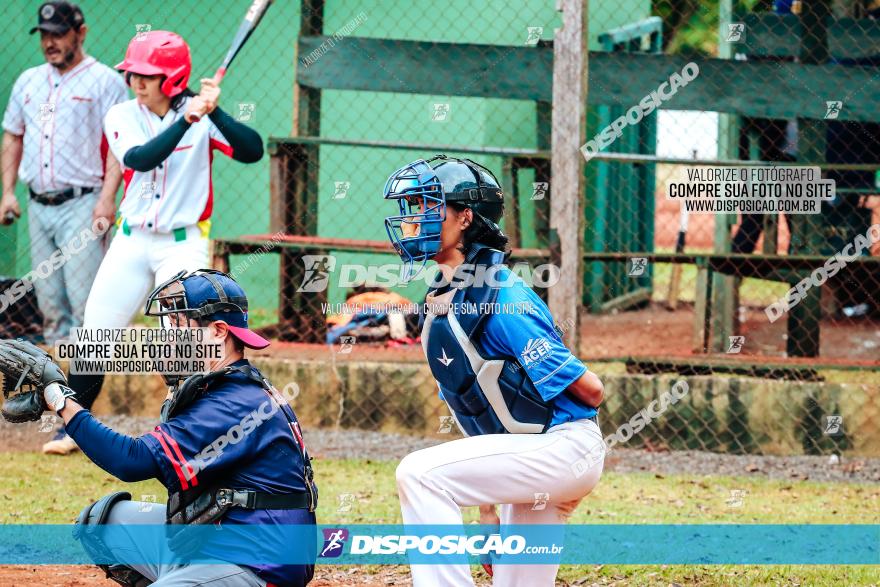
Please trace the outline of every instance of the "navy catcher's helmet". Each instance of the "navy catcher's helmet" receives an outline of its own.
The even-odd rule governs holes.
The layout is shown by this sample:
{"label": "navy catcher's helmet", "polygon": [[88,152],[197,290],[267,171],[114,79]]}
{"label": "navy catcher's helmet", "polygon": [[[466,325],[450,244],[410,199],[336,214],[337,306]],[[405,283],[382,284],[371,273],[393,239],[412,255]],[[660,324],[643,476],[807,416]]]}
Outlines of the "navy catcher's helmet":
{"label": "navy catcher's helmet", "polygon": [[[498,224],[503,212],[503,193],[498,181],[488,169],[469,159],[461,159],[438,155],[426,161],[421,159],[399,169],[389,177],[384,189],[384,199],[397,201],[399,214],[385,218],[386,231],[395,249],[405,264],[405,281],[415,276],[439,250],[442,225],[446,218],[446,206],[450,203],[470,208],[474,213],[475,223],[481,224],[483,229],[502,234]],[[421,266],[414,270],[415,262],[421,262]]]}
{"label": "navy catcher's helmet", "polygon": [[[211,269],[202,269],[190,272],[182,271],[157,287],[148,297],[144,311],[144,315],[159,317],[161,327],[177,327],[181,328],[197,326],[201,323],[216,321],[225,321],[232,335],[248,348],[261,349],[269,346],[270,342],[248,328],[248,301],[245,293],[239,284],[229,275],[223,272]],[[175,325],[169,318],[174,314],[178,319]]]}

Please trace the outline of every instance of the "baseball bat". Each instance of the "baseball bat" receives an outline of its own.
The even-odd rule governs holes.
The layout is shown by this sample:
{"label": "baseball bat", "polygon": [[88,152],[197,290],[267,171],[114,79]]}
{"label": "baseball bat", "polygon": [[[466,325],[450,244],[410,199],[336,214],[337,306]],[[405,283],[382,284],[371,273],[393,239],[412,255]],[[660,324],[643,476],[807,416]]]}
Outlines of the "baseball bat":
{"label": "baseball bat", "polygon": [[2,224],[5,225],[9,225],[13,223],[15,221],[16,217],[12,211],[6,213],[3,219]]}
{"label": "baseball bat", "polygon": [[[231,64],[262,19],[273,0],[253,0],[231,43],[231,45],[222,63],[215,73],[214,78],[218,84],[222,80]],[[198,122],[201,118],[191,114],[187,119],[191,123]]]}
{"label": "baseball bat", "polygon": [[[681,276],[683,268],[681,263],[677,263],[673,265],[667,300],[667,309],[674,311],[677,307]],[[686,241],[688,218],[688,214],[682,202],[682,207],[680,215],[680,224],[675,247],[675,253],[680,254],[684,252]]]}
{"label": "baseball bat", "polygon": [[[677,263],[673,265],[670,281],[667,299],[667,310],[674,311],[677,307],[681,276],[683,269],[681,264]],[[675,248],[675,254],[683,254],[686,243],[686,238],[688,226],[688,213],[684,203],[680,203],[680,221]],[[698,157],[698,150],[692,150],[692,157],[695,161]]]}

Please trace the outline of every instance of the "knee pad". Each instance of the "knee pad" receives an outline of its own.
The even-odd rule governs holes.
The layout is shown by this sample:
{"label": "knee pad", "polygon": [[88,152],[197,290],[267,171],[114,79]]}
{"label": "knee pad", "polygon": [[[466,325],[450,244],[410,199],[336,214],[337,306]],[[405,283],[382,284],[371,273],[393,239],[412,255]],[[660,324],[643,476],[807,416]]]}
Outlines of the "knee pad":
{"label": "knee pad", "polygon": [[[127,492],[116,492],[102,498],[83,509],[76,521],[73,532],[74,538],[80,541],[87,552],[94,559],[112,560],[112,555],[95,532],[91,531],[89,526],[98,526],[106,524],[113,506],[122,501],[131,501],[131,494]],[[97,566],[105,572],[107,577],[117,583],[126,587],[146,587],[152,583],[136,570],[123,564],[97,564]]]}
{"label": "knee pad", "polygon": [[117,492],[108,495],[91,504],[83,509],[76,520],[74,530],[74,539],[81,540],[87,537],[90,532],[88,526],[100,525],[105,524],[114,505],[122,501],[131,501],[131,494],[127,492]]}

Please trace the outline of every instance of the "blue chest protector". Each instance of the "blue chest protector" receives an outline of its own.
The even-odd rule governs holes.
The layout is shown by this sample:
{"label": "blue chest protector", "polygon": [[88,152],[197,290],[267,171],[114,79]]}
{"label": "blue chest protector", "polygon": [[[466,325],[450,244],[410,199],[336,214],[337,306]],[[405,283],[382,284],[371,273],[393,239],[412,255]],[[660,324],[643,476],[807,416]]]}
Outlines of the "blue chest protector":
{"label": "blue chest protector", "polygon": [[[524,370],[512,356],[487,356],[480,342],[486,320],[497,308],[499,285],[491,279],[486,279],[491,285],[484,283],[452,290],[443,296],[428,297],[429,306],[422,331],[422,343],[431,371],[439,386],[443,397],[460,426],[468,436],[505,433],[542,433],[546,431],[553,415],[553,404],[543,399]],[[478,276],[481,269],[492,275],[490,268],[507,270],[503,267],[504,253],[477,244],[467,263],[472,263]]]}

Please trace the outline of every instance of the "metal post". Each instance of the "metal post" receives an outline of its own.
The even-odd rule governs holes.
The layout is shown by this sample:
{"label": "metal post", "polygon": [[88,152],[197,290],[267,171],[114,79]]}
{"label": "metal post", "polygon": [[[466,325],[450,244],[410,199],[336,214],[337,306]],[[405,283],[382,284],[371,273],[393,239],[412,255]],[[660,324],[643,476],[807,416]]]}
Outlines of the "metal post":
{"label": "metal post", "polygon": [[[280,225],[290,234],[317,235],[318,161],[318,145],[302,145],[295,149],[284,149],[274,173],[278,202],[272,206],[272,211],[283,211],[283,222],[272,222],[273,229]],[[298,293],[295,288],[301,281],[304,269],[300,255],[283,249],[280,253],[280,264],[279,337],[283,340],[318,342],[324,337],[314,330],[312,322],[319,314],[318,306],[326,292],[307,298],[310,294]],[[292,136],[320,136],[321,90],[302,86],[295,81],[293,92],[293,115]],[[323,34],[324,0],[302,0],[300,4],[301,13],[300,36],[313,36]],[[297,60],[294,65],[297,70],[299,65]]]}
{"label": "metal post", "polygon": [[[710,322],[709,343],[703,352],[723,352],[730,335],[735,333],[736,296],[733,291],[739,286],[736,276],[713,274],[707,290],[698,290],[698,295],[712,295],[710,299],[706,300],[707,307],[711,309]],[[719,117],[719,158],[739,159],[738,147],[739,141],[739,118],[735,115],[721,113]],[[728,41],[729,25],[734,21],[733,4],[732,0],[722,0],[719,5],[719,58],[734,59],[734,46]],[[731,249],[730,228],[736,221],[736,214],[715,214],[714,249],[715,253],[729,253]],[[698,322],[703,318],[695,318]]]}

